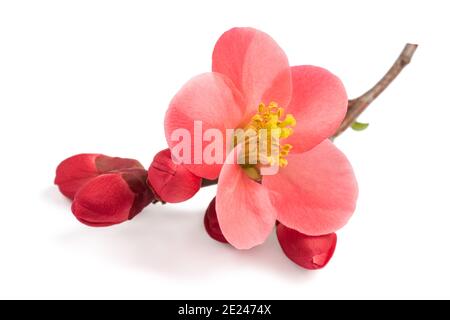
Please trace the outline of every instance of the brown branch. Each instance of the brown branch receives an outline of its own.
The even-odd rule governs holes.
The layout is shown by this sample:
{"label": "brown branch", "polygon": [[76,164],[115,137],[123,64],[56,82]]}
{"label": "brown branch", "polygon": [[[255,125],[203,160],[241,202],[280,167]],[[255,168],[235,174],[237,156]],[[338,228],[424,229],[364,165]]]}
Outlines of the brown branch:
{"label": "brown branch", "polygon": [[336,138],[353,124],[361,113],[383,92],[400,73],[405,66],[409,64],[418,46],[415,44],[407,44],[393,65],[380,81],[372,88],[361,96],[348,102],[348,108],[344,120],[335,134],[332,138]]}

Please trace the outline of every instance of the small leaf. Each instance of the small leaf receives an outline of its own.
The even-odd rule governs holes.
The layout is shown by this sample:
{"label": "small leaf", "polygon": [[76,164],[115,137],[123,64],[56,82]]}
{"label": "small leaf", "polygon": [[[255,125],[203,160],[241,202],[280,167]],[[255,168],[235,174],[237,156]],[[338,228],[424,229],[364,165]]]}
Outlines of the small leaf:
{"label": "small leaf", "polygon": [[351,126],[352,129],[356,131],[362,131],[366,129],[369,125],[369,123],[362,123],[355,121]]}

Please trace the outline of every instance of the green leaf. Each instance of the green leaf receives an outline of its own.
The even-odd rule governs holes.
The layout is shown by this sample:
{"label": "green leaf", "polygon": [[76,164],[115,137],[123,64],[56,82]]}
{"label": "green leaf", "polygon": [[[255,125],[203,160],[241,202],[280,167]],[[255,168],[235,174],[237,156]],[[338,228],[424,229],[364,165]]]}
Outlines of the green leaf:
{"label": "green leaf", "polygon": [[362,123],[355,121],[351,126],[352,129],[356,131],[361,131],[366,130],[369,125],[369,123]]}

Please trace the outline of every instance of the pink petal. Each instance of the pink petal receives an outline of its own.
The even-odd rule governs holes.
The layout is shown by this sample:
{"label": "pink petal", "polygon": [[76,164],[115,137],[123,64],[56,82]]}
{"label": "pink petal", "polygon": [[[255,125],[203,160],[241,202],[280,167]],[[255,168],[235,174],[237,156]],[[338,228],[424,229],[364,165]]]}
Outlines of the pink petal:
{"label": "pink petal", "polygon": [[[239,126],[243,118],[244,105],[241,96],[229,79],[222,75],[213,73],[206,73],[193,78],[178,92],[171,102],[165,118],[165,128],[166,138],[171,149],[178,144],[178,141],[172,141],[171,136],[174,131],[181,128],[188,130],[192,138],[190,164],[184,163],[191,172],[198,176],[209,179],[216,179],[219,175],[222,164],[226,155],[226,142],[223,143],[223,158],[219,163],[205,164],[200,157],[201,163],[195,165],[194,138],[194,121],[202,121],[202,135],[208,128],[219,129],[225,138],[225,129],[233,129]],[[201,151],[211,142],[203,141],[202,145],[200,141]],[[199,140],[204,140],[200,135]]]}
{"label": "pink petal", "polygon": [[278,220],[288,227],[308,235],[320,235],[332,233],[344,226],[352,215],[355,209],[358,192],[357,183],[351,166],[344,154],[337,149],[329,140],[326,140],[310,151],[300,154],[295,154],[288,157],[288,165],[280,170],[278,174],[270,176],[264,176],[262,184],[273,191],[272,196],[273,205],[278,210]]}
{"label": "pink petal", "polygon": [[296,264],[306,269],[313,270],[321,269],[325,267],[333,256],[336,246],[337,240],[337,236],[335,233],[319,236],[308,236],[287,227],[280,223],[277,226],[277,236],[281,247],[286,256]]}
{"label": "pink petal", "polygon": [[292,88],[291,81],[291,77],[288,60],[284,52],[272,38],[264,32],[251,28],[233,28],[222,35],[214,47],[213,57],[212,70],[223,74],[230,78],[241,92],[243,93],[247,108],[246,117],[255,113],[260,102],[268,103],[272,101],[276,102],[281,106],[287,106],[290,100]]}
{"label": "pink petal", "polygon": [[347,110],[348,100],[345,89],[340,79],[328,71],[322,68],[311,66],[297,66],[291,68],[293,88],[292,99],[286,111],[293,114],[297,121],[297,125],[294,129],[294,134],[285,141],[291,144],[295,147],[290,151],[296,153],[304,152],[311,149],[335,133],[345,116]]}
{"label": "pink petal", "polygon": [[216,200],[216,211],[219,224],[225,238],[230,244],[239,249],[249,249],[264,242],[273,229],[276,219],[276,212],[271,203],[268,190],[262,185],[250,179],[238,164],[230,164],[230,159],[236,156],[239,148],[235,148],[230,154],[227,159],[227,164],[224,165],[219,178]]}

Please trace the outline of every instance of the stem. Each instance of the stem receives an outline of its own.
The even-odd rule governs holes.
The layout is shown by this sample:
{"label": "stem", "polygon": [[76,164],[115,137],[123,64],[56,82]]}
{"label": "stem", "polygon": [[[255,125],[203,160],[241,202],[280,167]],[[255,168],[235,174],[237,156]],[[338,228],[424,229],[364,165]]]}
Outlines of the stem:
{"label": "stem", "polygon": [[[378,83],[377,83],[368,91],[359,97],[348,101],[348,107],[346,115],[342,123],[336,132],[331,138],[332,139],[336,138],[352,125],[360,114],[384,91],[401,72],[405,66],[409,64],[418,46],[419,45],[407,43],[399,56],[392,66]],[[202,187],[205,187],[217,184],[217,180],[210,180],[202,179]]]}
{"label": "stem", "polygon": [[400,73],[405,66],[409,64],[418,46],[415,44],[407,44],[393,65],[377,84],[361,96],[348,102],[348,107],[346,115],[342,123],[332,138],[336,138],[352,125],[360,114],[385,90]]}

